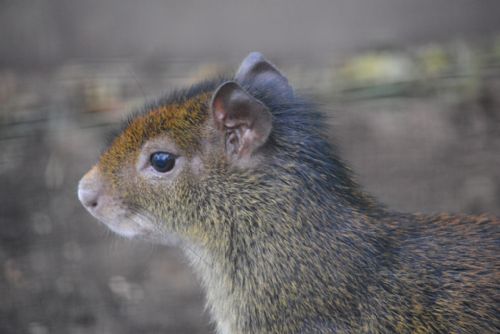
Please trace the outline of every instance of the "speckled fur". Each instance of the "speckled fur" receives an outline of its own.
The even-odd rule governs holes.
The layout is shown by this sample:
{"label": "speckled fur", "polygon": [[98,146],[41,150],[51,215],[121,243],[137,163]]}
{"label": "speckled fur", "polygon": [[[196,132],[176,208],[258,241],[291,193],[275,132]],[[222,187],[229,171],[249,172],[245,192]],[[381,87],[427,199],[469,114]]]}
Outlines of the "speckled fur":
{"label": "speckled fur", "polygon": [[[273,115],[273,129],[269,139],[255,157],[260,162],[252,168],[234,168],[224,157],[223,138],[213,126],[208,106],[211,94],[220,82],[216,80],[153,104],[133,120],[102,157],[98,166],[127,207],[156,221],[158,235],[174,232],[183,237],[183,246],[207,292],[208,306],[216,322],[219,333],[500,333],[500,224],[498,219],[486,216],[467,216],[402,214],[385,209],[358,187],[344,163],[336,156],[334,148],[326,140],[324,122],[315,105],[296,97],[285,99],[247,84],[242,87],[268,107]],[[157,185],[133,175],[131,165],[144,143],[160,135],[168,135],[186,156],[201,159],[203,168],[197,174],[187,167],[169,187]]]}

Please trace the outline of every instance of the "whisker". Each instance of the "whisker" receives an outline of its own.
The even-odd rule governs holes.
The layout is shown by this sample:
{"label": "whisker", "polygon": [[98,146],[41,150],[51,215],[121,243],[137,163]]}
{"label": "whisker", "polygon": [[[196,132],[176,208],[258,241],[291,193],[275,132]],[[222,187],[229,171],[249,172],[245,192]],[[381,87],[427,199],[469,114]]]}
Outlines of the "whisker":
{"label": "whisker", "polygon": [[[153,222],[156,229],[158,233],[173,233],[169,231],[165,231],[161,228],[162,226],[162,222],[147,213],[144,213],[134,206],[130,206],[128,210],[132,211],[133,215],[131,215],[131,219],[135,222],[142,219]],[[181,240],[182,248],[188,251],[198,259],[208,266],[210,266],[210,262],[201,255],[194,249],[193,249],[189,243],[182,239]]]}
{"label": "whisker", "polygon": [[133,69],[131,68],[128,69],[130,75],[131,75],[134,80],[134,81],[137,85],[142,94],[144,99],[147,100],[147,96],[143,87],[137,78]]}

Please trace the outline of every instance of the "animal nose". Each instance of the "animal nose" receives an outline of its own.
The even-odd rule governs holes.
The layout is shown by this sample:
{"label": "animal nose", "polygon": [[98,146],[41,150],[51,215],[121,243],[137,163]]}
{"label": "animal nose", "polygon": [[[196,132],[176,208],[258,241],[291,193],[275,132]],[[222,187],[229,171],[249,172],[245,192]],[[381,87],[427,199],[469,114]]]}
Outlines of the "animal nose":
{"label": "animal nose", "polygon": [[96,189],[88,189],[81,186],[79,186],[78,193],[78,197],[80,201],[84,206],[86,209],[91,210],[97,207],[98,205],[98,199],[99,195],[97,191],[94,190]]}
{"label": "animal nose", "polygon": [[96,167],[93,167],[80,181],[78,187],[78,197],[80,201],[86,209],[92,212],[99,206],[99,199],[101,192],[101,183],[99,177],[98,172]]}

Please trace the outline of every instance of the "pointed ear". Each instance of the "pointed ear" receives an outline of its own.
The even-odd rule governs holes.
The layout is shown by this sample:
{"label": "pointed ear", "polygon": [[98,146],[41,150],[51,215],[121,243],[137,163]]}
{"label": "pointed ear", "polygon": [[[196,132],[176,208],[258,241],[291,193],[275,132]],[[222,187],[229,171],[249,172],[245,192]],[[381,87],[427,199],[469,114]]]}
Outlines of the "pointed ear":
{"label": "pointed ear", "polygon": [[211,109],[216,127],[224,133],[226,154],[232,159],[247,159],[260,147],[266,142],[270,134],[272,126],[272,115],[265,105],[250,95],[234,81],[230,81],[224,83],[218,87],[213,96],[211,102]]}
{"label": "pointed ear", "polygon": [[265,59],[261,53],[257,52],[252,52],[242,62],[235,76],[235,81],[241,84],[248,84],[251,86],[264,91],[269,90],[284,97],[289,97],[293,96],[293,90],[289,84],[287,78],[271,63]]}

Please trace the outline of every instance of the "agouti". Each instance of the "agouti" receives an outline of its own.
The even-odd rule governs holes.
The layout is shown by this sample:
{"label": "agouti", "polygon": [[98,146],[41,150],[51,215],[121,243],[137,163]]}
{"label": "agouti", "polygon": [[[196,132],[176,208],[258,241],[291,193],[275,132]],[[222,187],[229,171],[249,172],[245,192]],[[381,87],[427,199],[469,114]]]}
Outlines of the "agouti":
{"label": "agouti", "polygon": [[486,216],[406,214],[388,210],[360,189],[326,137],[325,122],[315,106],[298,96],[278,69],[258,53],[252,53],[243,61],[233,80],[207,81],[144,106],[80,182],[78,192],[79,199],[90,213],[120,235],[162,243],[175,243],[184,249],[206,290],[209,309],[221,333],[500,333],[500,220]]}

